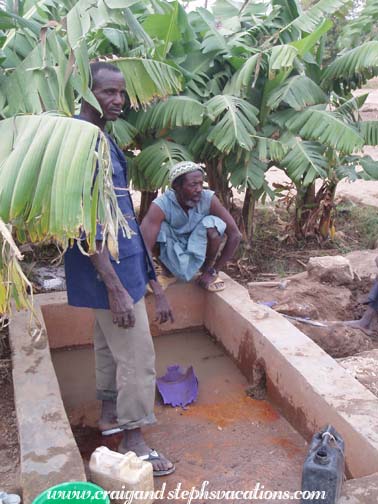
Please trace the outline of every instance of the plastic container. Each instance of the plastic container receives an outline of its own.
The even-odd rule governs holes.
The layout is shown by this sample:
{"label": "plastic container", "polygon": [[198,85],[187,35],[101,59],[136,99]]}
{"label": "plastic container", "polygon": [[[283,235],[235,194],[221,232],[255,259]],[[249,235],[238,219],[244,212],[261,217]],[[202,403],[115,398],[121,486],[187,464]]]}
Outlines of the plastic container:
{"label": "plastic container", "polygon": [[312,491],[325,492],[325,498],[320,495],[316,496],[312,499],[305,499],[306,494],[301,502],[304,504],[335,504],[340,496],[342,483],[344,476],[344,441],[332,426],[328,425],[326,428],[314,435],[310,447],[308,454],[303,467],[302,482],[302,491]]}
{"label": "plastic container", "polygon": [[153,468],[151,463],[139,459],[134,452],[129,452],[122,454],[110,450],[103,446],[98,448],[92,453],[89,464],[91,481],[99,485],[110,492],[111,501],[117,503],[123,503],[131,498],[130,502],[136,502],[139,504],[152,504],[154,501],[154,495]]}
{"label": "plastic container", "polygon": [[90,482],[65,482],[49,488],[40,494],[34,499],[32,504],[83,504],[96,502],[96,504],[110,504],[110,500],[104,489]]}

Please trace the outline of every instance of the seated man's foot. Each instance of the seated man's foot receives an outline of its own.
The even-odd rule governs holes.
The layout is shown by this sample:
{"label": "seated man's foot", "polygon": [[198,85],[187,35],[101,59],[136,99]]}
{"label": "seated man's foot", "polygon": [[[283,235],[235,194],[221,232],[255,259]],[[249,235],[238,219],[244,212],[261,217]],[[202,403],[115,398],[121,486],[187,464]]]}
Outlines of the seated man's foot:
{"label": "seated man's foot", "polygon": [[118,422],[116,410],[116,401],[110,400],[102,400],[101,416],[98,422],[98,427],[101,432],[104,436],[115,434],[121,432],[123,429],[118,428]]}
{"label": "seated man's foot", "polygon": [[219,277],[217,273],[213,274],[207,272],[203,272],[196,280],[197,284],[206,290],[213,292],[221,291],[225,289],[225,284],[223,280]]}
{"label": "seated man's foot", "polygon": [[174,464],[168,460],[165,456],[149,447],[144,440],[141,430],[142,429],[124,430],[124,436],[118,448],[119,453],[124,453],[132,451],[140,458],[151,463],[153,467],[153,476],[164,476],[172,473],[176,470]]}

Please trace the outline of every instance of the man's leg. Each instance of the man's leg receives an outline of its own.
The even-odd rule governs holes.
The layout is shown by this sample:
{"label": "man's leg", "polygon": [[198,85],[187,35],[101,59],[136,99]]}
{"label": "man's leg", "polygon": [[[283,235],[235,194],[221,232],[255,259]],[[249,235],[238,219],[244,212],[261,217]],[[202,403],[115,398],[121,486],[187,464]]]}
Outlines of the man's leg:
{"label": "man's leg", "polygon": [[103,431],[117,427],[116,401],[117,397],[116,376],[116,365],[101,328],[96,319],[94,330],[94,342],[96,369],[96,393],[97,399],[101,401],[101,415],[98,424],[100,430]]}
{"label": "man's leg", "polygon": [[207,228],[206,233],[207,231],[207,241],[206,258],[204,263],[201,269],[204,271],[208,268],[214,265],[215,260],[217,256],[224,238],[219,233],[216,227],[212,228]]}
{"label": "man's leg", "polygon": [[200,286],[210,291],[220,291],[225,288],[224,281],[218,276],[217,272],[211,270],[222,247],[225,241],[225,236],[220,235],[216,227],[206,229],[207,240],[206,257],[204,262],[201,268],[202,274],[198,277],[197,281]]}
{"label": "man's leg", "polygon": [[369,293],[368,298],[368,306],[366,310],[361,319],[352,321],[347,321],[343,324],[353,327],[358,328],[369,334],[371,330],[372,323],[377,319],[378,315],[378,281],[376,280]]}
{"label": "man's leg", "polygon": [[[155,354],[144,302],[144,298],[134,306],[136,322],[133,328],[123,329],[113,324],[111,315],[109,310],[96,310],[96,318],[105,336],[107,344],[116,364],[117,406],[118,425],[124,429],[124,437],[119,448],[120,452],[133,451],[139,456],[148,454],[152,449],[145,442],[140,427],[155,423],[154,407],[155,391]],[[159,459],[151,461],[155,471],[162,471],[169,470],[174,465],[161,455]]]}
{"label": "man's leg", "polygon": [[[164,231],[160,237],[160,254],[159,259],[174,276],[185,281],[191,281],[200,270],[208,267],[214,263],[216,257],[222,242],[222,238],[226,225],[222,220],[215,216],[208,215],[203,217],[197,224],[188,237],[176,234],[169,225],[163,222],[161,227]],[[207,280],[212,281],[214,277]]]}

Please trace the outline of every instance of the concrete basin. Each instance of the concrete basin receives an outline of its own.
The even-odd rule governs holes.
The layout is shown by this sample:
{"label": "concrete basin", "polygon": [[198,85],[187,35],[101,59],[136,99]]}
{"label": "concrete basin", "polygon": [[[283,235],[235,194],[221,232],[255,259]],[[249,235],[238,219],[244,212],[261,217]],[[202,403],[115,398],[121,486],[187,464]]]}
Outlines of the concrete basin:
{"label": "concrete basin", "polygon": [[[346,445],[346,464],[349,486],[355,494],[359,479],[374,481],[378,472],[378,399],[305,335],[283,317],[266,307],[252,303],[246,289],[224,274],[226,289],[218,293],[207,293],[193,284],[174,283],[167,290],[176,318],[173,325],[158,326],[154,321],[153,299],[146,298],[152,334],[156,337],[158,375],[162,373],[166,364],[180,357],[184,360],[198,341],[200,349],[191,356],[200,372],[200,385],[203,391],[199,401],[183,412],[157,404],[158,426],[151,429],[150,441],[162,444],[170,454],[179,458],[174,482],[198,485],[216,474],[215,484],[220,485],[228,468],[218,460],[228,448],[229,465],[236,473],[243,472],[235,484],[244,485],[270,474],[272,479],[277,477],[277,467],[281,468],[281,486],[291,490],[299,489],[301,464],[307,450],[304,440],[328,423],[332,424],[343,437]],[[81,362],[92,357],[90,347],[94,320],[92,310],[67,307],[65,293],[36,295],[36,307],[42,313],[48,336],[48,343],[44,348],[33,346],[27,331],[29,316],[24,312],[16,313],[9,331],[13,354],[13,374],[21,453],[21,480],[24,502],[28,503],[43,490],[62,481],[85,480],[85,462],[91,449],[103,443],[95,432],[96,405],[83,407],[80,414],[80,400],[92,401],[88,388],[93,381],[90,374],[81,380],[80,373],[70,381],[63,373],[65,365],[56,364],[62,351]],[[266,373],[267,401],[257,401],[245,395],[245,390],[261,370]],[[82,425],[94,430],[89,444],[81,443],[78,433],[81,455],[72,432]],[[264,460],[261,475],[248,464],[256,455]],[[178,433],[182,428],[185,435],[171,436],[173,427]],[[53,353],[57,374],[52,361],[50,349]],[[197,448],[189,450],[199,438]],[[84,349],[88,357],[77,352]],[[356,503],[373,501],[357,499]],[[239,432],[239,438],[231,432]],[[190,440],[184,445],[183,438]]]}

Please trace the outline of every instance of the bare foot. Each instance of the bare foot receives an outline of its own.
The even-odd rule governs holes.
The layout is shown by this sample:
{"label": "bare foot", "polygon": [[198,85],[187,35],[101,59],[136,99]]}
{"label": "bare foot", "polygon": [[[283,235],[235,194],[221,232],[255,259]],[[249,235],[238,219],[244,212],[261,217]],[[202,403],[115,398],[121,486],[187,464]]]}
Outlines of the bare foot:
{"label": "bare foot", "polygon": [[376,310],[372,306],[368,306],[365,312],[360,320],[348,320],[343,323],[349,327],[353,327],[362,331],[369,336],[374,332],[371,327],[373,322],[377,319],[378,315]]}
{"label": "bare foot", "polygon": [[101,415],[98,424],[99,430],[102,432],[110,431],[118,427],[118,423],[116,409],[116,400],[103,400],[101,408]]}
{"label": "bare foot", "polygon": [[137,456],[142,457],[153,465],[153,472],[154,476],[161,476],[171,474],[175,469],[174,465],[163,455],[150,448],[146,443],[144,439],[140,428],[124,431],[124,436],[118,448],[119,453],[125,453],[132,450]]}
{"label": "bare foot", "polygon": [[363,321],[363,319],[358,320],[346,321],[342,322],[342,325],[353,328],[358,329],[365,333],[366,335],[370,336],[374,333],[373,332],[369,327],[369,325],[371,324],[367,325]]}

